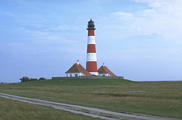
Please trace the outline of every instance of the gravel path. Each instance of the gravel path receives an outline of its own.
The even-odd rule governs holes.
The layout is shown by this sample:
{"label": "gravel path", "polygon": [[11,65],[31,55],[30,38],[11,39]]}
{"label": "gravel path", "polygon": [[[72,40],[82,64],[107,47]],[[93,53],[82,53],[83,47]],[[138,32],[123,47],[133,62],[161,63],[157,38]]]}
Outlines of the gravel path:
{"label": "gravel path", "polygon": [[70,112],[77,114],[79,114],[92,117],[94,118],[98,118],[106,120],[176,120],[178,119],[170,118],[166,118],[155,116],[146,115],[142,114],[130,114],[114,112],[106,110],[96,108],[80,106],[77,105],[67,104],[55,102],[43,100],[31,98],[17,96],[3,93],[0,93],[0,97],[12,100],[19,101],[27,103],[36,104],[40,105],[53,107],[53,108]]}

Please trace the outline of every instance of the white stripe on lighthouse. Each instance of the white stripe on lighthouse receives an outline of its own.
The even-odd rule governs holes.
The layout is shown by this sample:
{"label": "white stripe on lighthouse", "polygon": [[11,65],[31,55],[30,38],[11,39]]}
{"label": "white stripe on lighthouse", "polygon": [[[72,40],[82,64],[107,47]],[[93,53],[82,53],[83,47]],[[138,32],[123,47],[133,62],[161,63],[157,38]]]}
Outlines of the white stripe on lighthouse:
{"label": "white stripe on lighthouse", "polygon": [[87,53],[87,61],[97,61],[96,54],[97,53]]}
{"label": "white stripe on lighthouse", "polygon": [[88,44],[96,44],[95,41],[95,36],[88,36]]}
{"label": "white stripe on lighthouse", "polygon": [[99,73],[97,72],[89,72],[90,74],[95,75],[99,75]]}

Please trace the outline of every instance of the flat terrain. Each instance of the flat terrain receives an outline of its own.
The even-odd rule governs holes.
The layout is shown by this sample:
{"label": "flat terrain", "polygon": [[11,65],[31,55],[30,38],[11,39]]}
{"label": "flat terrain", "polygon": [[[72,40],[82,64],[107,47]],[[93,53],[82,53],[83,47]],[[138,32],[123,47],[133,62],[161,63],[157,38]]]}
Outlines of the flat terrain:
{"label": "flat terrain", "polygon": [[73,79],[67,80],[61,79],[63,80],[41,81],[35,81],[23,83],[11,84],[6,84],[0,85],[0,91],[6,93],[35,98],[43,99],[47,100],[60,102],[80,105],[101,108],[110,110],[118,112],[133,113],[138,113],[168,117],[182,118],[182,82],[133,82],[125,80],[118,79],[98,79],[94,80],[88,79],[78,79],[80,80]]}
{"label": "flat terrain", "polygon": [[67,104],[63,103],[50,101],[37,99],[36,98],[32,98],[24,97],[13,95],[2,93],[0,93],[0,97],[11,100],[13,100],[27,103],[34,104],[38,105],[47,106],[60,110],[62,110],[77,114],[79,114],[95,118],[98,118],[106,120],[179,120],[177,119],[166,117],[162,117],[149,115],[139,114],[131,114],[115,112],[110,111],[96,108],[83,106]]}
{"label": "flat terrain", "polygon": [[71,114],[73,113],[58,110],[48,107],[47,107],[25,103],[9,100],[1,98],[0,99],[0,120],[97,120],[99,119],[94,119],[89,117],[81,116],[83,115]]}

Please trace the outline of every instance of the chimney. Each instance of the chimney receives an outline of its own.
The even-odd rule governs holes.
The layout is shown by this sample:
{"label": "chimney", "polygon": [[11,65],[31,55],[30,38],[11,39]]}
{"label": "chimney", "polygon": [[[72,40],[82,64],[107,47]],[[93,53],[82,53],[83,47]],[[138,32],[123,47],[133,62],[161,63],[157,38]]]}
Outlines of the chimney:
{"label": "chimney", "polygon": [[79,60],[77,60],[76,63],[77,64],[79,65]]}

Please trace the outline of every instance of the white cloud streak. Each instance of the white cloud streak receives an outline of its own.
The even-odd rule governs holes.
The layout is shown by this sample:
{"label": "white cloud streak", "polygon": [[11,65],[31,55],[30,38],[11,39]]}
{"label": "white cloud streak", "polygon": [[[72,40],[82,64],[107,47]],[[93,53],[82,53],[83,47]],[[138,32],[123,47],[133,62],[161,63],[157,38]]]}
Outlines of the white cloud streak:
{"label": "white cloud streak", "polygon": [[182,44],[182,40],[181,42],[182,36],[182,10],[182,1],[180,0],[135,0],[135,2],[140,3],[146,3],[149,7],[146,9],[138,11],[132,12],[125,12],[119,11],[111,14],[111,16],[115,18],[115,19],[127,21],[127,27],[129,27],[125,29],[130,29],[133,33],[141,35],[154,34],[161,36],[161,38],[167,42]]}

